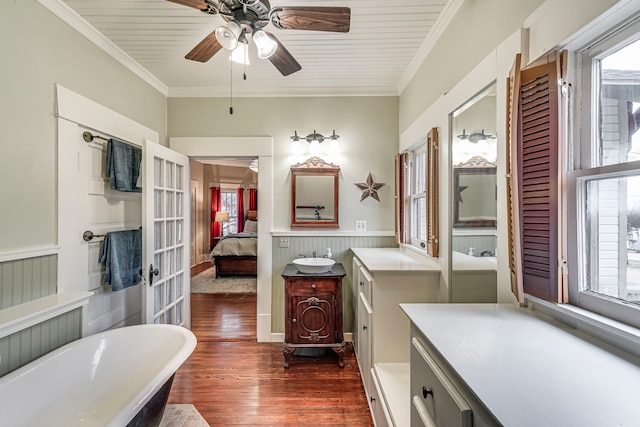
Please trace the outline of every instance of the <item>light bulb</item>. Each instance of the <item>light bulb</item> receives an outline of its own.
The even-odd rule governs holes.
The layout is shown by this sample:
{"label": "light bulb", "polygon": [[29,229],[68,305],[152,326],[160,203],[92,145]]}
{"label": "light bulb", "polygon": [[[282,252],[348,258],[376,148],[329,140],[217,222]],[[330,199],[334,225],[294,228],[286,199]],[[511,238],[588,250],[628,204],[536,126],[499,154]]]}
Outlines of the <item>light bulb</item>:
{"label": "light bulb", "polygon": [[267,59],[277,51],[278,45],[276,41],[266,33],[261,30],[256,30],[253,34],[253,39],[255,43],[258,50],[258,57],[262,59]]}
{"label": "light bulb", "polygon": [[242,32],[242,29],[239,24],[234,21],[229,21],[226,25],[216,28],[215,32],[215,36],[220,45],[225,48],[231,50],[235,49],[238,45],[238,41],[239,37]]}

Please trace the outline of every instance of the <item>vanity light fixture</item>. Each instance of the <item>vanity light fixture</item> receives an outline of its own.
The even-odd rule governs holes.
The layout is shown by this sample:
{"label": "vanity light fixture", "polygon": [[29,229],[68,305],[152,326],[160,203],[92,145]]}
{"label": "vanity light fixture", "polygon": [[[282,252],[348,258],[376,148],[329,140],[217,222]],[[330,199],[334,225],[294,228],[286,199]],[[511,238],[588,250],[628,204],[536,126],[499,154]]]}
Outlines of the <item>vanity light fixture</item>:
{"label": "vanity light fixture", "polygon": [[297,135],[297,131],[294,131],[294,136],[289,137],[295,142],[303,139],[310,143],[316,141],[321,144],[325,139],[336,140],[340,138],[340,136],[336,134],[334,129],[332,134],[326,137],[318,133],[314,129],[313,133],[309,134],[305,137],[301,137]]}
{"label": "vanity light fixture", "polygon": [[294,130],[294,135],[290,137],[292,140],[292,152],[295,154],[300,154],[303,150],[300,141],[304,140],[310,144],[310,151],[312,155],[317,156],[320,150],[320,144],[326,140],[330,140],[329,150],[333,152],[337,151],[337,140],[341,137],[336,134],[334,129],[331,135],[325,136],[318,133],[314,129],[313,133],[307,135],[306,137],[300,136]]}
{"label": "vanity light fixture", "polygon": [[466,134],[466,130],[464,128],[462,134],[457,136],[460,139],[467,139],[472,143],[486,142],[487,139],[495,139],[496,137],[492,135],[488,134],[485,134],[484,129],[479,133],[477,132],[470,134]]}

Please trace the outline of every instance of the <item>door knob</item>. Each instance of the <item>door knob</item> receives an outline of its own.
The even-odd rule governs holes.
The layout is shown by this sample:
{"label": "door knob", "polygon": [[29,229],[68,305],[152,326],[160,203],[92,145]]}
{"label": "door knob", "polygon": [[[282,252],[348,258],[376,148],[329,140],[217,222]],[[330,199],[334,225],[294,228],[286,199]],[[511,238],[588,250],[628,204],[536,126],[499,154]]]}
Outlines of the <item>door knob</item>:
{"label": "door knob", "polygon": [[149,274],[149,282],[150,286],[152,285],[153,281],[153,276],[157,276],[159,275],[159,271],[158,268],[155,268],[155,270],[152,264],[150,265]]}

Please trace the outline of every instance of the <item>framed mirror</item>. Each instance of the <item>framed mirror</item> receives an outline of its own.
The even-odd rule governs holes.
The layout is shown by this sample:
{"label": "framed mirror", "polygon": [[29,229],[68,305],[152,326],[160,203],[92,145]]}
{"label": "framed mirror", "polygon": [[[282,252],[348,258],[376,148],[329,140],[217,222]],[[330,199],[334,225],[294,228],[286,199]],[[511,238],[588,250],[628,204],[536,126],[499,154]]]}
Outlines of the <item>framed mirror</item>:
{"label": "framed mirror", "polygon": [[477,156],[465,163],[454,165],[453,172],[454,187],[453,204],[454,220],[453,227],[462,227],[489,228],[496,229],[497,207],[496,164],[481,157]]}
{"label": "framed mirror", "polygon": [[302,163],[291,166],[291,193],[292,197],[291,220],[291,228],[339,228],[339,166],[328,163],[317,157],[313,157]]}

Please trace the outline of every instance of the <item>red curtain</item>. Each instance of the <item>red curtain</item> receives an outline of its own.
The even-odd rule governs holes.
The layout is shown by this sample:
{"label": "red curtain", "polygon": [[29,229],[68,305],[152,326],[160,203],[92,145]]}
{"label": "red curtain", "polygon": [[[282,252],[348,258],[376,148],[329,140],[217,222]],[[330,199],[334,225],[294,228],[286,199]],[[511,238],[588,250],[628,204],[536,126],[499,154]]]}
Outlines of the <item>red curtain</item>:
{"label": "red curtain", "polygon": [[211,187],[211,206],[210,229],[210,248],[213,248],[214,244],[214,238],[221,236],[221,224],[214,221],[217,210],[218,212],[221,208],[220,187]]}
{"label": "red curtain", "polygon": [[244,188],[238,188],[237,201],[237,232],[239,233],[243,231],[244,227]]}
{"label": "red curtain", "polygon": [[252,188],[250,189],[249,190],[249,205],[248,210],[257,210],[257,189],[253,188]]}

